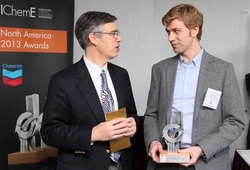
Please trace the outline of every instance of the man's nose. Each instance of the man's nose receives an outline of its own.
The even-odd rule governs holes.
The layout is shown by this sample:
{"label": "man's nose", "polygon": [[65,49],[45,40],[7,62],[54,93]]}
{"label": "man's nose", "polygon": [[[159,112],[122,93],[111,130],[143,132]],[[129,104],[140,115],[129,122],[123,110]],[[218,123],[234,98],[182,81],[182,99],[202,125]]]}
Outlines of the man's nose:
{"label": "man's nose", "polygon": [[172,40],[174,40],[175,36],[171,31],[168,35],[168,39],[171,43]]}

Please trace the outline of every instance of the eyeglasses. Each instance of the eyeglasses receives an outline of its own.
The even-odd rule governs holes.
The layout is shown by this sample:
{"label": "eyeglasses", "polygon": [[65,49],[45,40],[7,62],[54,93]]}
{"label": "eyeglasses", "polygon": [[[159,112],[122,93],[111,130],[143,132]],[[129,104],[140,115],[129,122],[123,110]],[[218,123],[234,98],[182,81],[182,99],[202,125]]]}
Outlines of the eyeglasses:
{"label": "eyeglasses", "polygon": [[107,34],[113,37],[114,38],[118,38],[116,37],[120,36],[120,31],[110,31],[112,32],[107,33],[109,32],[93,32],[96,33],[103,34]]}

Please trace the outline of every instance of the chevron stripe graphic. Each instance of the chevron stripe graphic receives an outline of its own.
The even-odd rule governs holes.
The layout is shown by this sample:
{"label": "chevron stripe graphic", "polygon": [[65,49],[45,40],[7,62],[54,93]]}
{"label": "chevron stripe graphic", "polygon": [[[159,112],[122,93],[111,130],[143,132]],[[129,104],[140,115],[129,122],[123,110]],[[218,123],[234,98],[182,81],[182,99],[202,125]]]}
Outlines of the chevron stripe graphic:
{"label": "chevron stripe graphic", "polygon": [[3,78],[3,84],[13,87],[17,86],[23,83],[23,79],[24,78],[20,77],[16,79],[11,79],[4,77]]}
{"label": "chevron stripe graphic", "polygon": [[22,76],[22,69],[17,69],[19,70],[12,71],[5,69],[3,69],[3,76],[11,79],[14,79]]}
{"label": "chevron stripe graphic", "polygon": [[3,79],[3,84],[13,87],[17,86],[23,83],[22,73],[22,69],[14,70],[16,71],[11,71],[6,69],[2,69],[2,75],[3,73],[2,81]]}

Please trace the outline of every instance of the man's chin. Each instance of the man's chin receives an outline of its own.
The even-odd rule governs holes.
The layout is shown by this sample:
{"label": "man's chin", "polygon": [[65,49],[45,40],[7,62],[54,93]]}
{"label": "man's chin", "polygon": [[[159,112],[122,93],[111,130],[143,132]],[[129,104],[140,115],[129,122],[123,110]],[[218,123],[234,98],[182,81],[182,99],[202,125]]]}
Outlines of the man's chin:
{"label": "man's chin", "polygon": [[180,53],[180,50],[172,48],[174,49],[172,50],[176,53]]}
{"label": "man's chin", "polygon": [[110,59],[113,59],[117,57],[118,55],[119,54],[112,56],[110,56]]}
{"label": "man's chin", "polygon": [[174,52],[180,54],[178,53],[183,53],[183,50],[180,48],[175,47],[174,49],[174,47],[172,48]]}

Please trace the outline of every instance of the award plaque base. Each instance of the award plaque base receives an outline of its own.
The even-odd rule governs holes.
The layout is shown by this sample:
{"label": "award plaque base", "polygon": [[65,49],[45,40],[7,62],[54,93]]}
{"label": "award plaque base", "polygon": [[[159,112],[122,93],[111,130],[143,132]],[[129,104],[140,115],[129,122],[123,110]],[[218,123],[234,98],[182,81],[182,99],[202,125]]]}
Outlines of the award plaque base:
{"label": "award plaque base", "polygon": [[168,153],[165,149],[163,154],[160,154],[160,163],[186,163],[190,161],[190,157],[189,153]]}
{"label": "award plaque base", "polygon": [[57,155],[57,149],[52,147],[47,147],[41,148],[43,147],[38,147],[34,150],[36,151],[24,152],[17,152],[9,154],[8,155],[8,165],[19,164],[36,163],[46,159],[49,157],[56,157]]}
{"label": "award plaque base", "polygon": [[50,147],[48,146],[49,147],[44,147],[45,150],[46,148],[47,153],[47,157],[56,157],[58,152],[57,148]]}
{"label": "award plaque base", "polygon": [[46,149],[40,148],[36,148],[35,151],[25,152],[17,152],[9,154],[8,155],[8,163],[9,165],[14,164],[19,164],[32,163],[36,163],[43,160],[47,158],[47,153]]}

